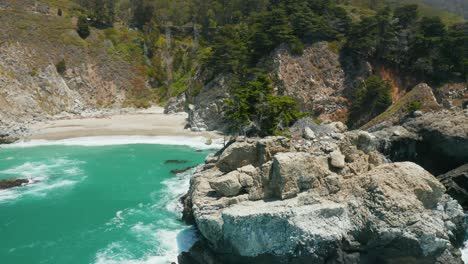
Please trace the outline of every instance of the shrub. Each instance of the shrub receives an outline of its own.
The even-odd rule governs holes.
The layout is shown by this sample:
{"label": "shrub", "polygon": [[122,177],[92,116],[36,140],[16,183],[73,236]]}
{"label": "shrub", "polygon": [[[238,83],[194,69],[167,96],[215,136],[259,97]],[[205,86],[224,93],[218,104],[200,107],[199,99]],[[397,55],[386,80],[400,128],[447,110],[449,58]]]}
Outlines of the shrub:
{"label": "shrub", "polygon": [[407,112],[412,113],[421,109],[422,107],[422,103],[418,101],[412,101],[408,103],[406,107]]}
{"label": "shrub", "polygon": [[295,101],[291,98],[286,96],[277,96],[272,93],[273,90],[271,82],[266,75],[260,75],[255,80],[242,85],[235,86],[232,93],[233,97],[225,101],[226,111],[226,115],[231,127],[231,132],[242,134],[266,136],[269,135],[278,135],[283,133],[286,129],[305,114],[299,112]]}
{"label": "shrub", "polygon": [[78,19],[77,26],[77,32],[81,38],[85,39],[90,35],[90,31],[88,23],[87,18],[83,16],[82,16]]}
{"label": "shrub", "polygon": [[383,112],[392,104],[391,91],[391,86],[389,82],[382,80],[378,75],[372,75],[362,82],[360,86],[354,90],[351,100],[351,104],[350,115],[348,125],[355,127],[359,126]]}
{"label": "shrub", "polygon": [[66,69],[66,63],[64,59],[60,60],[56,65],[56,69],[58,73],[62,75],[63,74],[65,73]]}

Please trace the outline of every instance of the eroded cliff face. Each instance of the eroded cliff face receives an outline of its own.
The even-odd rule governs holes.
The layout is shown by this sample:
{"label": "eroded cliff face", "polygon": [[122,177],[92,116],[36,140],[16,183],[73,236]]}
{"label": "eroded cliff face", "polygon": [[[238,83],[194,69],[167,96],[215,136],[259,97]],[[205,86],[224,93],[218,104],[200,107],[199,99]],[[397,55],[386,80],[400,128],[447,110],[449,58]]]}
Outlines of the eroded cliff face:
{"label": "eroded cliff face", "polygon": [[209,156],[203,169],[192,178],[190,190],[185,201],[185,218],[190,219],[190,214],[205,239],[189,253],[180,255],[180,263],[462,263],[459,249],[462,245],[465,233],[464,213],[460,205],[445,193],[446,189],[436,178],[417,164],[409,162],[393,163],[377,151],[378,139],[364,131],[343,132],[343,124],[332,123],[324,126],[312,126],[297,132],[293,138],[271,137],[260,139],[238,137],[215,155]]}
{"label": "eroded cliff face", "polygon": [[447,193],[458,200],[458,201],[465,209],[468,208],[468,179],[466,169],[468,165],[468,110],[460,111],[449,111],[445,110],[440,112],[421,114],[418,116],[409,117],[402,122],[401,126],[382,127],[373,133],[379,150],[394,161],[410,161],[418,163],[433,174],[437,176],[447,189]]}
{"label": "eroded cliff face", "polygon": [[[269,56],[259,63],[263,67],[267,68],[274,85],[275,93],[279,95],[286,95],[295,99],[301,111],[314,113],[317,118],[335,121],[346,121],[348,114],[348,102],[345,96],[365,78],[371,74],[373,68],[366,62],[342,62],[338,51],[334,51],[329,42],[320,42],[306,48],[301,55],[292,55],[286,47],[282,46],[277,49]],[[226,127],[223,110],[223,101],[229,97],[230,75],[220,74],[210,81],[194,96],[188,91],[187,97],[192,105],[185,110],[190,114],[189,125],[193,130],[222,130]],[[180,101],[173,99],[166,109],[176,109]]]}
{"label": "eroded cliff face", "polygon": [[[42,8],[35,5],[35,1],[23,3],[16,5],[10,0],[0,11],[0,22],[2,26],[0,33],[0,68],[0,137],[6,138],[19,136],[25,132],[25,124],[64,112],[78,114],[88,108],[120,107],[125,100],[127,91],[134,86],[133,81],[140,76],[132,63],[110,53],[112,42],[106,40],[103,32],[95,31],[85,40],[81,39],[76,32],[74,19],[60,17],[51,11],[55,9],[46,5]],[[61,60],[65,61],[65,71],[59,73],[56,66]],[[40,13],[36,8],[47,10]]]}
{"label": "eroded cliff face", "polygon": [[332,50],[331,43],[325,42],[319,42],[305,49],[301,55],[292,55],[286,48],[282,47],[276,50],[272,56],[273,64],[271,70],[272,79],[275,80],[276,89],[278,94],[290,96],[296,100],[300,109],[305,112],[313,112],[318,118],[327,120],[338,121],[347,121],[348,104],[345,94],[358,84],[362,80],[370,75],[372,71],[371,65],[365,63],[355,65],[351,65],[351,63],[342,61],[337,51]]}

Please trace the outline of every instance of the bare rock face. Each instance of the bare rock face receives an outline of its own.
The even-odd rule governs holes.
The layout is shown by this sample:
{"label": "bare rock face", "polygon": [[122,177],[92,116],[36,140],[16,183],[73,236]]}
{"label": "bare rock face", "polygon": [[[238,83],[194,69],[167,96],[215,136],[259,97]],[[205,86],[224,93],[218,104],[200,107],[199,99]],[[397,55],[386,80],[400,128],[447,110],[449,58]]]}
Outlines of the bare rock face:
{"label": "bare rock face", "polygon": [[164,113],[167,114],[172,114],[182,112],[184,112],[185,108],[186,101],[186,97],[185,93],[183,93],[175,97],[169,98],[164,109]]}
{"label": "bare rock face", "polygon": [[238,195],[242,187],[241,183],[240,182],[240,173],[236,171],[233,171],[221,177],[219,177],[211,181],[210,182],[211,187],[219,194],[222,196],[231,197],[229,196],[234,196]]}
{"label": "bare rock face", "polygon": [[326,157],[317,157],[307,153],[298,152],[300,153],[280,153],[275,156],[272,164],[270,188],[275,196],[283,200],[297,196],[302,191],[307,190],[319,185],[321,180],[331,173],[328,167],[328,161]]}
{"label": "bare rock face", "polygon": [[257,151],[255,143],[241,142],[237,142],[231,145],[226,148],[220,156],[217,165],[220,169],[225,172],[229,172],[234,170],[240,167],[251,164],[255,164],[257,161]]}
{"label": "bare rock face", "polygon": [[343,96],[343,92],[346,87],[346,75],[340,63],[339,55],[331,50],[327,42],[319,42],[305,49],[301,56],[292,56],[286,48],[280,48],[272,55],[274,66],[273,73],[277,81],[278,91],[282,91],[286,95],[290,96],[296,100],[300,109],[304,111],[312,111],[320,114],[320,118],[338,120],[343,119],[347,111],[346,100]]}
{"label": "bare rock face", "polygon": [[335,151],[333,151],[330,155],[330,164],[334,167],[340,169],[344,168],[346,164],[345,161],[345,156],[341,154],[341,152],[337,150]]}
{"label": "bare rock face", "polygon": [[420,117],[410,118],[403,122],[400,126],[392,127],[387,127],[374,132],[373,135],[380,151],[389,157],[394,161],[412,161],[417,163],[435,175],[443,174],[468,162],[468,110],[461,111],[442,111],[431,113],[426,113]]}
{"label": "bare rock face", "polygon": [[220,75],[203,87],[201,91],[190,101],[191,105],[185,110],[189,113],[188,124],[192,131],[207,131],[218,130],[222,131],[226,129],[227,124],[225,123],[223,110],[224,100],[229,97],[227,80],[229,80],[230,76]]}
{"label": "bare rock face", "polygon": [[[285,46],[280,47],[273,52],[265,60],[274,81],[274,89],[277,94],[290,96],[296,101],[300,109],[305,112],[315,112],[322,120],[346,121],[348,113],[348,102],[345,96],[346,91],[354,87],[371,74],[372,69],[369,63],[361,62],[347,62],[344,67],[339,55],[328,42],[320,42],[305,48],[301,55],[292,55]],[[189,100],[192,105],[187,110],[189,114],[189,125],[194,131],[207,130],[225,130],[227,126],[223,110],[224,100],[230,98],[229,89],[230,75],[220,74],[206,84],[194,97]]]}
{"label": "bare rock face", "polygon": [[[217,165],[201,171],[192,178],[190,190],[186,200],[190,202],[193,218],[204,239],[189,253],[180,258],[196,260],[183,263],[372,263],[462,263],[459,248],[463,242],[465,231],[464,213],[460,205],[445,193],[445,187],[432,175],[421,167],[411,162],[387,163],[386,158],[377,152],[373,135],[357,131],[349,131],[336,138],[323,135],[316,141],[312,142],[301,139],[270,138],[266,139],[238,139],[216,155],[220,158]],[[227,157],[233,157],[234,163],[227,162]],[[337,159],[331,163],[332,156]]]}
{"label": "bare rock face", "polygon": [[468,163],[444,174],[437,176],[437,178],[444,184],[447,189],[447,193],[453,197],[462,205],[465,210],[468,209]]}

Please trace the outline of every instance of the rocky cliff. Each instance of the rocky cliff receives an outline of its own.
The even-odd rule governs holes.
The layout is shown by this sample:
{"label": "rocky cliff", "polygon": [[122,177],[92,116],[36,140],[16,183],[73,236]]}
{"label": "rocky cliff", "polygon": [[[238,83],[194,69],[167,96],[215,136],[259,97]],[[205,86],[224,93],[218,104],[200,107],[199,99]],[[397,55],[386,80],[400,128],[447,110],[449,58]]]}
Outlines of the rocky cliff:
{"label": "rocky cliff", "polygon": [[[274,84],[275,93],[279,95],[286,95],[295,99],[301,111],[313,113],[316,118],[337,121],[346,121],[348,114],[348,101],[345,96],[365,78],[372,73],[372,67],[367,63],[355,64],[347,62],[343,62],[338,50],[333,50],[333,43],[320,42],[305,48],[301,55],[292,55],[286,47],[282,46],[278,48],[258,64],[267,69]],[[229,96],[230,75],[220,74],[207,83],[196,95],[189,91],[185,94],[191,105],[185,109],[189,114],[189,126],[194,130],[222,130],[226,127],[224,118],[223,103]],[[180,101],[175,98],[166,106],[167,112],[171,109],[176,109]]]}
{"label": "rocky cliff", "polygon": [[394,161],[412,161],[419,164],[438,177],[441,182],[447,187],[447,192],[459,201],[464,208],[468,208],[468,179],[466,175],[466,169],[468,162],[468,110],[460,111],[443,111],[423,114],[418,112],[416,116],[408,117],[402,122],[400,126],[380,127],[376,127],[373,133],[378,149],[388,157]]}
{"label": "rocky cliff", "polygon": [[190,190],[185,200],[185,218],[195,222],[205,240],[180,257],[180,263],[462,263],[459,248],[462,244],[465,233],[464,213],[460,205],[445,193],[446,189],[433,175],[415,163],[407,162],[393,163],[377,151],[377,137],[363,131],[343,132],[343,125],[330,124],[325,127],[308,127],[302,131],[304,137],[283,138],[273,137],[261,139],[237,138],[216,154],[207,158],[205,167],[192,178]]}
{"label": "rocky cliff", "polygon": [[[139,75],[131,61],[126,60],[118,54],[113,53],[113,43],[106,38],[104,31],[94,29],[86,40],[81,39],[76,32],[76,19],[70,14],[57,15],[57,7],[35,1],[25,1],[2,1],[0,8],[0,23],[2,27],[0,34],[0,137],[17,136],[24,132],[27,123],[63,112],[79,113],[88,108],[120,107],[126,98],[127,91],[132,89]],[[65,62],[63,72],[58,72],[56,65],[62,60]]]}
{"label": "rocky cliff", "polygon": [[[375,70],[370,63],[365,61],[353,61],[336,50],[335,43],[319,42],[305,48],[301,55],[293,55],[286,47],[281,46],[259,63],[261,67],[266,68],[274,85],[275,94],[289,96],[295,100],[301,111],[310,113],[315,119],[346,122],[354,89],[360,85],[362,81],[372,74],[378,74],[383,79],[392,82],[392,105],[384,112],[366,123],[361,129],[371,129],[382,124],[386,126],[398,124],[415,110],[426,112],[436,111],[442,109],[462,109],[467,107],[468,97],[468,89],[464,83],[453,83],[432,87],[425,83],[414,85],[415,81],[402,82],[398,73],[392,73],[381,65]],[[196,131],[201,130],[224,130],[226,126],[224,115],[224,100],[229,98],[231,75],[219,74],[194,93],[189,90],[182,97],[172,98],[166,106],[167,112],[183,109],[189,113],[189,127]]]}

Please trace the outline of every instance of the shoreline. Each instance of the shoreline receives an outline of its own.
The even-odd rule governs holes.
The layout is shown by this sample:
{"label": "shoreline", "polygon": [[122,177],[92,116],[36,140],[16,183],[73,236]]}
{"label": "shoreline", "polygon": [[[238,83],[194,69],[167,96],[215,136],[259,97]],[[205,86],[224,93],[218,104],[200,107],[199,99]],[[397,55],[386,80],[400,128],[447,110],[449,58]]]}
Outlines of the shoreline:
{"label": "shoreline", "polygon": [[69,139],[101,137],[133,137],[137,136],[148,137],[171,137],[198,138],[202,137],[207,140],[218,140],[223,138],[223,134],[216,132],[194,132],[185,128],[186,120],[188,116],[186,113],[164,114],[162,107],[153,107],[145,110],[131,109],[123,109],[107,111],[99,111],[78,115],[67,115],[55,116],[48,120],[31,124],[28,129],[29,133],[20,137],[18,142],[43,141],[59,141]]}

